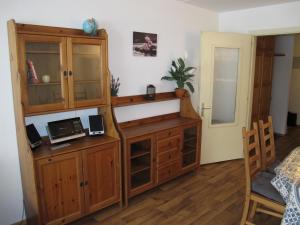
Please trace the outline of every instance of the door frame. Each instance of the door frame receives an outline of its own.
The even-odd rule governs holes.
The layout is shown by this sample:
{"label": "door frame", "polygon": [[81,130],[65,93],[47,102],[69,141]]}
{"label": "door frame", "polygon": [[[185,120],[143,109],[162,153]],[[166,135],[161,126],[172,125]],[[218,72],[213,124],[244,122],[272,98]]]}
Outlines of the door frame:
{"label": "door frame", "polygon": [[252,43],[252,50],[251,63],[251,67],[249,87],[249,97],[247,115],[247,121],[248,121],[247,125],[247,129],[250,129],[251,125],[252,103],[253,105],[253,93],[254,85],[255,69],[256,49],[257,37],[260,36],[265,36],[272,35],[277,36],[275,35],[295,34],[300,33],[300,27],[294,27],[286,28],[282,27],[284,28],[267,29],[257,30],[249,30],[248,33],[249,34],[253,36]]}

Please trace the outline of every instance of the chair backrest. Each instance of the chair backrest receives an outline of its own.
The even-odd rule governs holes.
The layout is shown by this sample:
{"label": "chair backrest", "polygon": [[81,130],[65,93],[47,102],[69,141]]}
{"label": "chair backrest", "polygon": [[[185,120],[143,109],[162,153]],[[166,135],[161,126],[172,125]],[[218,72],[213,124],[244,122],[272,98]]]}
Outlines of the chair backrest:
{"label": "chair backrest", "polygon": [[274,162],[276,158],[275,148],[274,133],[272,121],[272,117],[270,116],[268,116],[268,120],[265,124],[262,120],[259,120],[259,129],[261,146],[262,164],[262,169],[264,170]]}
{"label": "chair backrest", "polygon": [[251,178],[253,178],[257,173],[261,171],[262,168],[261,163],[261,156],[259,140],[258,128],[257,123],[253,123],[253,129],[248,131],[247,131],[245,127],[242,129],[243,139],[243,146],[245,162],[245,166],[246,176],[247,186],[251,187],[250,186],[251,182]]}

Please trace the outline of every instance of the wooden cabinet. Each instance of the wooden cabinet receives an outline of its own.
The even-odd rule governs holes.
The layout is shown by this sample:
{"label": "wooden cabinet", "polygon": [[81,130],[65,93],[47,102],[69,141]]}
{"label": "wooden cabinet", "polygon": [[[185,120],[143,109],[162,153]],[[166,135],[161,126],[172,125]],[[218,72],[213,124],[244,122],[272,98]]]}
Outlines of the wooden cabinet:
{"label": "wooden cabinet", "polygon": [[262,37],[258,37],[257,40],[256,59],[255,64],[255,68],[254,85],[253,92],[252,115],[252,122],[256,122],[259,120],[266,120],[269,115],[270,111],[271,97],[272,86],[273,70],[273,60],[274,56],[275,40],[273,36],[266,36]]}
{"label": "wooden cabinet", "polygon": [[25,114],[31,114],[42,113],[52,111],[61,111],[69,109],[105,105],[107,102],[106,90],[108,73],[107,58],[107,39],[105,35],[96,37],[74,37],[65,35],[58,37],[51,34],[47,35],[37,32],[34,34],[29,34],[23,33],[19,35],[19,42],[20,52],[19,56],[20,66],[19,70],[21,75],[22,89],[22,99],[24,106]]}
{"label": "wooden cabinet", "polygon": [[43,223],[51,225],[68,223],[80,217],[83,213],[84,205],[83,184],[82,165],[81,156],[79,152],[67,154],[60,156],[51,157],[43,159],[37,161],[38,187],[40,195],[40,203],[42,210]]}
{"label": "wooden cabinet", "polygon": [[180,117],[178,113],[143,119],[120,124],[121,131],[124,142],[124,153],[125,187],[125,204],[127,204],[127,199],[143,192],[177,177],[185,173],[193,170],[199,167],[200,163],[200,154],[201,120],[197,119]]}
{"label": "wooden cabinet", "polygon": [[[43,225],[48,224],[52,225],[68,223],[97,210],[116,203],[121,204],[122,194],[121,189],[120,138],[115,126],[112,115],[107,51],[108,37],[104,29],[98,30],[96,36],[91,37],[87,35],[80,29],[75,29],[15,23],[14,19],[10,20],[8,26],[11,65],[12,71],[11,75],[17,129],[18,149],[21,171],[24,204],[26,216],[26,225]],[[46,114],[75,109],[77,108],[96,108],[103,116],[106,129],[105,135],[98,137],[85,137],[70,141],[68,146],[61,146],[53,150],[46,137],[42,139],[44,143],[33,151],[28,144],[24,117],[37,114]]]}
{"label": "wooden cabinet", "polygon": [[119,146],[118,141],[106,144],[87,148],[83,150],[51,156],[46,156],[36,160],[36,169],[38,176],[38,190],[43,224],[51,225],[64,224],[75,220],[85,215],[93,212],[120,201],[120,175],[119,152]]}

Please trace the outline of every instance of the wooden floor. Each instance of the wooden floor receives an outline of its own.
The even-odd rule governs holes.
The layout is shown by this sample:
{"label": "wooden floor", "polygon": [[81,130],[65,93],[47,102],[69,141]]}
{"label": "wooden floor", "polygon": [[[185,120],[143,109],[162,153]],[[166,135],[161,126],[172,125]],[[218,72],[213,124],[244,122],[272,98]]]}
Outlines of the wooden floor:
{"label": "wooden floor", "polygon": [[[245,184],[243,159],[232,161],[201,166],[199,171],[190,173],[179,178],[138,196],[130,200],[128,208],[120,210],[118,206],[114,206],[99,212],[74,223],[71,225],[121,225],[125,224],[136,225],[235,225],[239,224],[243,207]],[[300,145],[300,128],[289,129],[289,135],[282,137],[276,139],[277,154],[280,159],[284,158],[293,148]],[[281,220],[261,214],[257,214],[254,222],[258,225],[279,225]]]}

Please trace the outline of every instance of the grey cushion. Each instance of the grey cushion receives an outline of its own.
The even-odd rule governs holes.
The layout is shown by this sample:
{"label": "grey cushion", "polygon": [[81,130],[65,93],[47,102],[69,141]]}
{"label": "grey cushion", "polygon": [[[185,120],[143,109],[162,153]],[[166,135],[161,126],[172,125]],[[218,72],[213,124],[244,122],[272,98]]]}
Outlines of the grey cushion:
{"label": "grey cushion", "polygon": [[261,172],[256,175],[252,182],[252,191],[267,198],[268,198],[280,203],[285,204],[284,201],[278,191],[272,186],[271,181],[275,176],[274,174],[269,173],[265,172]]}
{"label": "grey cushion", "polygon": [[277,160],[267,168],[266,171],[267,172],[274,174],[277,174],[275,172],[275,168],[281,163],[279,162],[281,161]]}

